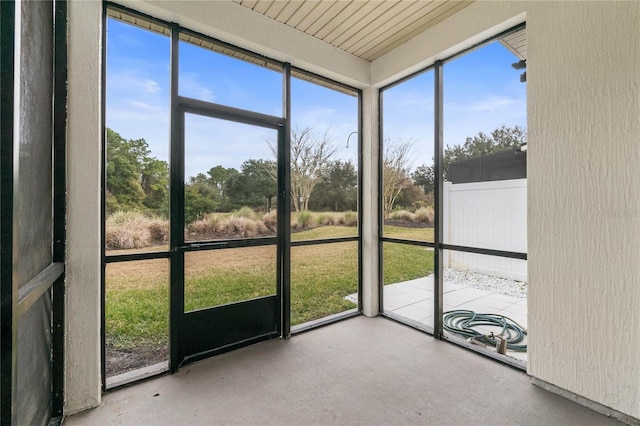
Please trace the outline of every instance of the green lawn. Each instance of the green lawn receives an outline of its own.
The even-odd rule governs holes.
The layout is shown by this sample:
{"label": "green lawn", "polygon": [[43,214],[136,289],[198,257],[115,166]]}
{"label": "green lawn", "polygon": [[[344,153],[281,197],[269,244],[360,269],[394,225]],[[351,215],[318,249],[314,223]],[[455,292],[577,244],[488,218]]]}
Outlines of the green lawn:
{"label": "green lawn", "polygon": [[[168,259],[139,261],[108,264],[106,270],[106,337],[108,345],[121,349],[129,349],[133,347],[166,344],[168,337],[168,308],[169,276]],[[274,246],[192,252],[185,255],[185,306],[189,310],[233,302],[275,293],[276,251]],[[291,318],[294,325],[357,307],[343,297],[357,291],[357,242],[293,247],[291,255]],[[384,284],[416,278],[429,274],[433,267],[433,252],[422,247],[390,243],[384,243]],[[303,240],[357,235],[356,228],[340,226],[326,226],[292,234],[293,240]],[[426,240],[433,239],[433,230],[428,228],[385,227],[385,236]]]}

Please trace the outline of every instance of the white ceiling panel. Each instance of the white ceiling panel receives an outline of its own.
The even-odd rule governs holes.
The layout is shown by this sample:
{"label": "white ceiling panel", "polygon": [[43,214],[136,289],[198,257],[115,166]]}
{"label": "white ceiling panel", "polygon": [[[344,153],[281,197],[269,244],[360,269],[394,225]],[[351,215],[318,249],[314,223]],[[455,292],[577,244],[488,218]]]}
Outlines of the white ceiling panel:
{"label": "white ceiling panel", "polygon": [[237,3],[254,11],[298,30],[366,60],[371,61],[381,56],[471,4],[473,0],[292,0],[232,0]]}

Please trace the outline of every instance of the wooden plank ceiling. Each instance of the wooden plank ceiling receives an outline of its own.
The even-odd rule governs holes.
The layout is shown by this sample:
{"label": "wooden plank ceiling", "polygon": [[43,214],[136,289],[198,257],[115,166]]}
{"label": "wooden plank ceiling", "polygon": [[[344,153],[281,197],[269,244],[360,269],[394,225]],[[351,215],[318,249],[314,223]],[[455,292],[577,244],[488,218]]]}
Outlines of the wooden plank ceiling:
{"label": "wooden plank ceiling", "polygon": [[512,34],[506,36],[500,40],[502,44],[506,47],[520,59],[526,60],[527,56],[526,28],[524,28]]}
{"label": "wooden plank ceiling", "polygon": [[237,3],[254,11],[328,43],[338,48],[369,61],[373,61],[471,4],[473,1],[447,0],[232,0]]}

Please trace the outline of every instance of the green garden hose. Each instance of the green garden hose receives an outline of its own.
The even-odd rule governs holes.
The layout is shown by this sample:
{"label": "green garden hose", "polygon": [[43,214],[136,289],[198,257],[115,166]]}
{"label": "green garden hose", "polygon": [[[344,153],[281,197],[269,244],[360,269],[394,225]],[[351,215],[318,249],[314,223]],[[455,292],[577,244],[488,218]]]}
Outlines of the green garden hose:
{"label": "green garden hose", "polygon": [[[496,336],[504,338],[507,342],[507,349],[518,352],[527,352],[527,347],[526,343],[522,343],[527,335],[527,330],[511,319],[505,316],[497,314],[476,313],[470,310],[454,310],[443,313],[443,326],[446,331],[466,337],[487,345],[496,346],[498,340]],[[503,330],[498,333],[481,333],[473,328],[483,326],[491,326],[500,328]]]}

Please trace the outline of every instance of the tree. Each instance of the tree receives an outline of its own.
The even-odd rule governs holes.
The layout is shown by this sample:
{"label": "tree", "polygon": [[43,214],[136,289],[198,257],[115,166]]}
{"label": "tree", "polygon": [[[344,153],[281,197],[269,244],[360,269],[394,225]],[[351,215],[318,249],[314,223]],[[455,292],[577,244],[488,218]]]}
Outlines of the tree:
{"label": "tree", "polygon": [[517,125],[512,128],[502,125],[501,127],[494,130],[488,135],[482,132],[472,137],[467,137],[463,146],[456,145],[451,148],[447,147],[444,152],[443,165],[443,169],[445,180],[448,180],[449,168],[452,163],[467,159],[476,158],[485,155],[509,149],[518,149],[527,142],[527,138],[526,131]]}
{"label": "tree", "polygon": [[169,170],[168,162],[152,158],[146,158],[142,166],[141,175],[141,187],[146,195],[143,201],[143,205],[148,208],[159,212],[168,213]]}
{"label": "tree", "polygon": [[189,182],[185,183],[185,194],[184,205],[185,223],[190,223],[203,217],[205,214],[215,212],[219,205],[218,194],[216,189],[209,181],[206,175],[201,172],[196,175],[189,178]]}
{"label": "tree", "polygon": [[425,194],[423,190],[420,186],[414,184],[410,184],[403,188],[400,192],[395,202],[394,207],[402,206],[409,209],[416,209],[427,205],[433,202]]}
{"label": "tree", "polygon": [[[315,186],[322,177],[322,171],[326,169],[337,150],[332,143],[327,129],[321,134],[317,134],[312,128],[307,127],[302,130],[296,127],[291,133],[291,147],[290,151],[291,163],[291,196],[293,200],[294,207],[296,211],[308,210],[310,197]],[[269,143],[270,148],[274,156],[277,157],[277,150],[274,143]]]}
{"label": "tree", "polygon": [[231,209],[228,193],[227,182],[231,176],[239,174],[239,172],[234,168],[225,168],[219,164],[218,166],[211,168],[207,173],[209,176],[208,181],[216,190],[219,203],[219,211],[227,211]]}
{"label": "tree", "polygon": [[154,210],[166,212],[168,189],[168,167],[167,163],[152,157],[147,142],[143,139],[126,139],[108,127],[107,132],[106,176],[107,196],[107,212],[111,213],[116,210],[128,210],[149,208]]}
{"label": "tree", "polygon": [[259,159],[260,160],[251,159],[246,161],[242,164],[240,173],[232,173],[227,179],[225,183],[225,191],[229,199],[230,205],[236,208],[244,206],[248,206],[258,210],[263,207],[268,208],[271,201],[277,194],[277,183],[274,177],[276,173],[276,163],[272,161]]}
{"label": "tree", "polygon": [[382,197],[384,218],[388,218],[398,197],[402,190],[412,185],[409,173],[411,166],[410,156],[413,143],[412,141],[400,141],[393,145],[388,139],[385,144],[386,146],[383,157],[383,184]]}
{"label": "tree", "polygon": [[433,167],[424,164],[417,167],[413,173],[412,173],[411,177],[415,185],[419,186],[423,190],[425,194],[432,192],[434,188],[434,172]]}
{"label": "tree", "polygon": [[185,196],[184,211],[185,223],[188,224],[202,218],[206,214],[216,211],[218,205],[214,199],[210,196],[208,196],[201,192],[202,186],[186,184],[185,187]]}
{"label": "tree", "polygon": [[310,208],[314,210],[322,210],[327,209],[335,211],[356,210],[357,206],[357,173],[354,164],[349,161],[334,160],[321,173],[321,178],[312,191],[309,202]]}
{"label": "tree", "polygon": [[[493,153],[510,149],[518,149],[527,142],[526,130],[518,126],[510,127],[502,126],[494,130],[488,135],[482,132],[472,137],[467,137],[463,145],[455,145],[451,147],[447,146],[444,151],[443,161],[442,165],[444,180],[449,180],[449,168],[451,164],[462,160],[474,158]],[[433,191],[434,173],[434,167],[423,164],[417,168],[412,177],[417,185],[421,186],[426,193]]]}

